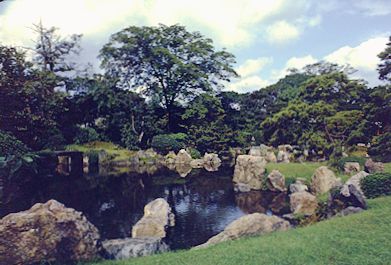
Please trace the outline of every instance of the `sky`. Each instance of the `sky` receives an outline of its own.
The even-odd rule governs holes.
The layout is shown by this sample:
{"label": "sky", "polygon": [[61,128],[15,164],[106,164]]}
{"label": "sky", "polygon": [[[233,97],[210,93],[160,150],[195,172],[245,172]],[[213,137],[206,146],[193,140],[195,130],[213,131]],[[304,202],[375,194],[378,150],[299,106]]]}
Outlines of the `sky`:
{"label": "sky", "polygon": [[155,26],[161,23],[168,25],[177,24],[185,25],[189,31],[200,31],[204,36],[212,39],[217,49],[225,49],[235,55],[237,63],[234,67],[241,76],[227,85],[226,89],[241,93],[257,90],[274,83],[286,75],[288,68],[300,68],[308,64],[323,60],[341,64],[349,64],[357,70],[353,77],[366,79],[371,87],[380,84],[376,69],[379,62],[377,55],[385,49],[388,38],[391,34],[391,0],[222,0],[66,0],[5,0],[0,3],[0,44],[26,47],[33,46],[34,35],[31,29],[32,24],[41,21],[45,27],[57,26],[64,36],[71,34],[83,34],[81,45],[82,50],[78,59],[80,64],[91,63],[96,71],[100,71],[97,56],[101,47],[108,42],[110,35],[132,25],[141,26]]}

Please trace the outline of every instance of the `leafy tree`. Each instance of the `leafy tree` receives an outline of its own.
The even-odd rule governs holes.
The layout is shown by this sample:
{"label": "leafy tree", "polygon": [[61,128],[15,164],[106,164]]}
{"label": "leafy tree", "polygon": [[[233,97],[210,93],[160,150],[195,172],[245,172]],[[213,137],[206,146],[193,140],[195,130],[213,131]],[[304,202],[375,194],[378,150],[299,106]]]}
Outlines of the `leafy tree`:
{"label": "leafy tree", "polygon": [[38,70],[32,68],[32,64],[25,60],[25,54],[11,47],[0,46],[0,129],[7,131],[11,133],[31,148],[38,149],[43,147],[50,137],[58,133],[55,131],[57,124],[56,119],[56,115],[63,110],[62,102],[63,96],[61,93],[53,92],[56,85],[56,80],[55,76],[49,73],[44,73]]}
{"label": "leafy tree", "polygon": [[234,56],[226,51],[215,51],[212,40],[205,38],[198,32],[189,32],[181,25],[166,26],[161,24],[157,27],[142,27],[132,26],[112,35],[110,41],[102,48],[100,55],[102,66],[108,75],[119,79],[123,88],[129,87],[140,90],[142,94],[157,99],[165,110],[168,117],[168,127],[171,132],[174,125],[173,120],[175,104],[190,100],[198,94],[204,92],[211,92],[221,87],[221,80],[228,81],[237,75],[233,69]]}
{"label": "leafy tree", "polygon": [[55,73],[60,73],[70,71],[74,69],[76,63],[73,63],[68,60],[70,55],[78,55],[80,50],[79,43],[82,35],[74,34],[66,38],[62,38],[58,33],[58,28],[53,27],[47,28],[44,27],[41,22],[37,24],[34,24],[32,29],[37,35],[37,39],[35,42],[35,46],[33,50],[34,54],[35,54],[33,60],[42,70]]}
{"label": "leafy tree", "polygon": [[391,81],[391,35],[389,38],[389,41],[385,50],[378,55],[379,59],[380,57],[381,62],[378,66],[379,78],[381,80],[386,80]]}
{"label": "leafy tree", "polygon": [[190,103],[187,107],[185,112],[182,116],[189,139],[190,144],[201,152],[201,153],[208,152],[227,150],[230,145],[234,144],[235,137],[233,131],[224,123],[225,113],[220,100],[214,96],[206,94],[201,94],[192,101]]}

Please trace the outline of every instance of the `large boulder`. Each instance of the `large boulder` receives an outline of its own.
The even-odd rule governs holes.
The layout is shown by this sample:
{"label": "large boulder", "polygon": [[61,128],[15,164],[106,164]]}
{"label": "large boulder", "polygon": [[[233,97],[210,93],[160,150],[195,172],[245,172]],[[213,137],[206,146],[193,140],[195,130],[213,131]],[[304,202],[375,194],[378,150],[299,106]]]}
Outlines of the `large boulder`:
{"label": "large boulder", "polygon": [[365,164],[365,171],[371,174],[374,173],[379,173],[384,172],[384,164],[380,162],[375,162],[371,159],[368,159]]}
{"label": "large boulder", "polygon": [[294,214],[298,214],[311,215],[315,213],[317,208],[318,208],[318,203],[317,198],[313,195],[305,191],[299,191],[301,192],[296,192],[291,194],[290,197],[290,204],[291,210]]}
{"label": "large boulder", "polygon": [[175,163],[180,164],[190,164],[191,160],[192,162],[192,157],[187,152],[185,149],[181,149],[178,153],[175,160]]}
{"label": "large boulder", "polygon": [[159,198],[154,200],[147,204],[144,208],[144,216],[133,226],[132,231],[132,238],[151,238],[149,237],[157,238],[166,238],[166,229],[170,226],[174,226],[175,221],[174,219],[174,215],[171,210],[171,208],[165,199]]}
{"label": "large boulder", "polygon": [[0,220],[0,264],[17,265],[45,262],[60,262],[66,264],[79,261],[87,261],[97,258],[99,250],[98,246],[98,242],[100,238],[97,228],[89,222],[83,214],[71,208],[67,208],[62,204],[54,200],[50,200],[45,203],[37,203],[28,210],[16,213],[9,214]]}
{"label": "large boulder", "polygon": [[257,213],[252,213],[254,214],[245,215],[229,224],[224,230],[224,231],[211,238],[205,243],[196,247],[196,248],[200,248],[209,246],[215,244],[230,240],[234,240],[246,236],[256,236],[266,234],[272,232],[281,230],[282,231],[288,230],[290,226],[289,222],[283,219],[276,216],[269,216],[265,214]]}
{"label": "large boulder", "polygon": [[106,258],[118,260],[127,259],[135,257],[146,256],[164,252],[167,252],[169,249],[168,245],[163,242],[160,238],[126,238],[122,239],[118,239],[108,240],[102,242],[102,246],[105,252]]}
{"label": "large boulder", "polygon": [[285,186],[285,177],[277,170],[273,170],[267,177],[268,182],[268,186],[269,190],[274,191],[278,191],[283,192],[287,190]]}
{"label": "large boulder", "polygon": [[264,175],[266,163],[265,159],[261,157],[252,156],[248,155],[239,155],[237,158],[235,167],[234,172],[233,180],[236,184],[240,183],[247,184],[251,189],[260,190],[262,187],[265,179]]}
{"label": "large boulder", "polygon": [[360,170],[360,164],[357,162],[346,162],[344,165],[344,171],[346,174],[350,174],[359,172]]}
{"label": "large boulder", "polygon": [[313,192],[317,194],[321,194],[325,193],[329,191],[333,188],[341,185],[341,180],[335,176],[334,172],[329,169],[325,166],[322,166],[315,170],[315,172],[312,177],[311,182],[311,188]]}

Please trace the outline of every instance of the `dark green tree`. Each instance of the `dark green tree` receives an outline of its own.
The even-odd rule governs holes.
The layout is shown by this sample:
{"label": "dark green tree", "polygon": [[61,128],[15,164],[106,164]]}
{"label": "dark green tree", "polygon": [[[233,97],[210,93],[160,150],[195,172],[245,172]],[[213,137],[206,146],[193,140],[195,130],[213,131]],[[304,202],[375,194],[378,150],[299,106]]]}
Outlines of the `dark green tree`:
{"label": "dark green tree", "polygon": [[168,117],[168,127],[171,132],[174,127],[173,118],[176,104],[190,100],[202,92],[212,92],[221,87],[221,81],[228,81],[237,75],[232,66],[235,62],[233,55],[225,51],[215,51],[212,40],[204,37],[198,32],[189,32],[181,25],[166,26],[161,24],[157,27],[142,27],[132,26],[112,35],[109,42],[104,46],[100,52],[103,67],[107,74],[120,80],[122,88],[138,89],[144,95],[157,99],[165,110]]}
{"label": "dark green tree", "polygon": [[378,55],[379,59],[380,57],[381,62],[378,66],[379,78],[381,80],[386,80],[391,81],[391,35],[389,38],[389,41],[385,50]]}

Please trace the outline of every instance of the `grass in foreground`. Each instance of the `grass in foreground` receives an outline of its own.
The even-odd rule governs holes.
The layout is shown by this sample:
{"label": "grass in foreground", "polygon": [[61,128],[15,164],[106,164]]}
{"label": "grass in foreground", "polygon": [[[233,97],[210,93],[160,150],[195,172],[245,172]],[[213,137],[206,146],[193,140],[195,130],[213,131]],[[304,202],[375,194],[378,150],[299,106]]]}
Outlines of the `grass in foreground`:
{"label": "grass in foreground", "polygon": [[174,252],[147,257],[132,259],[125,261],[107,261],[88,264],[92,265],[131,265],[166,264],[173,265],[180,264],[233,265],[244,264],[248,265],[255,264],[275,264],[282,265],[287,264],[291,265],[298,264],[347,264],[363,265],[376,264],[391,264],[391,197],[377,198],[369,201],[369,210],[353,215],[345,217],[338,217],[306,227],[294,229],[286,232],[279,232],[259,237],[246,238],[224,243],[210,247],[206,249]]}

